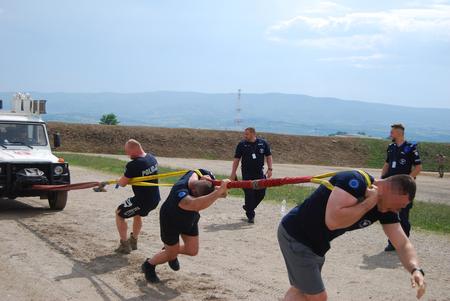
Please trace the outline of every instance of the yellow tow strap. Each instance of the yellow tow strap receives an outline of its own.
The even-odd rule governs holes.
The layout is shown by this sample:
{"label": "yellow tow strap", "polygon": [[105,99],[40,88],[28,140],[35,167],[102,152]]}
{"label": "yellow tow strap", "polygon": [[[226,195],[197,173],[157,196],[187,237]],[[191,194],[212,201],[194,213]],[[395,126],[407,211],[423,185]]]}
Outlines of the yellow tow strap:
{"label": "yellow tow strap", "polygon": [[[166,178],[183,175],[190,170],[181,170],[179,171],[171,172],[153,175],[131,178],[129,181],[128,185],[137,186],[146,186],[153,187],[151,186],[172,187],[174,184],[162,183],[154,183],[144,182],[151,180]],[[310,181],[312,183],[323,185],[330,190],[334,190],[334,185],[329,182],[326,178],[334,177],[338,172],[331,172],[312,177]],[[372,187],[372,183],[370,177],[365,171],[361,170],[355,170],[363,176],[368,187]],[[203,175],[198,168],[194,172],[201,178]],[[117,180],[106,181],[107,184],[116,184]]]}
{"label": "yellow tow strap", "polygon": [[[131,178],[128,184],[134,186],[143,186],[152,187],[153,186],[171,187],[173,186],[173,184],[163,183],[154,183],[144,182],[146,181],[165,178],[183,175],[187,173],[190,170],[181,170],[179,171],[171,172],[159,174],[140,177]],[[193,171],[201,178],[204,175],[199,171],[201,170],[197,169]],[[117,180],[113,180],[112,182],[108,184],[112,184],[117,183]]]}
{"label": "yellow tow strap", "polygon": [[[339,172],[329,172],[331,173],[320,174],[322,175],[314,176],[311,180],[311,182],[316,184],[323,185],[330,190],[334,190],[334,185],[329,182],[329,180],[325,180],[324,178],[329,178],[334,176]],[[370,177],[365,171],[361,170],[356,170],[358,173],[362,175],[365,180],[368,188],[372,187],[372,183]]]}

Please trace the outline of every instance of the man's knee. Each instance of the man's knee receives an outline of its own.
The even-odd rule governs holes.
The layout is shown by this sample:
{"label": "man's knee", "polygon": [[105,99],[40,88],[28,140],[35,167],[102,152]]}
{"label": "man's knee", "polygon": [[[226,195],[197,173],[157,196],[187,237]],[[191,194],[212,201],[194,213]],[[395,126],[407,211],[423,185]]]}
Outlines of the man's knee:
{"label": "man's knee", "polygon": [[185,248],[185,255],[192,256],[197,256],[199,252],[199,250],[198,246],[196,247],[191,247]]}
{"label": "man's knee", "polygon": [[171,260],[175,260],[177,257],[179,253],[179,244],[177,244],[173,246],[169,246],[165,245],[165,248],[164,248],[167,255],[169,261]]}

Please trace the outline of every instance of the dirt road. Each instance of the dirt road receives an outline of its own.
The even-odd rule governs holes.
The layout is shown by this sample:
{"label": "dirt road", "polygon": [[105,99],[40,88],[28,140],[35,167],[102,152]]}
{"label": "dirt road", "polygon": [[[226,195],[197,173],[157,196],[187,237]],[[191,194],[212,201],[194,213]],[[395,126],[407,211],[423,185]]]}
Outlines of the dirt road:
{"label": "dirt road", "polygon": [[[432,202],[450,204],[450,175],[440,179],[436,173],[426,172],[422,172],[417,179],[418,188],[416,200],[427,201]],[[201,167],[209,169],[219,174],[229,175],[231,167],[231,162],[222,160],[189,159],[177,158],[173,158],[157,157],[158,161],[161,166],[173,168],[184,168],[193,169]],[[332,171],[349,170],[355,168],[347,167],[337,167],[309,165],[287,164],[274,164],[274,168],[273,177],[286,177],[299,176],[316,175]],[[380,177],[380,169],[364,169],[372,175],[376,177]],[[103,155],[100,156],[117,158],[128,162],[127,156],[111,155]]]}
{"label": "dirt road", "polygon": [[[279,300],[288,286],[287,275],[276,240],[276,229],[280,219],[280,207],[274,204],[265,203],[257,209],[257,219],[255,225],[249,225],[242,220],[242,201],[234,199],[221,200],[202,213],[200,224],[201,251],[197,258],[180,257],[182,268],[179,272],[172,272],[166,265],[157,268],[163,282],[157,285],[147,284],[139,270],[144,259],[160,249],[162,245],[159,238],[158,209],[145,219],[139,250],[125,257],[113,254],[117,241],[113,212],[118,203],[131,194],[128,187],[104,193],[95,193],[90,190],[75,191],[70,193],[69,203],[63,212],[48,211],[46,201],[35,198],[0,202],[0,300],[32,300],[37,301],[68,300],[262,300]],[[401,268],[396,255],[382,252],[386,242],[378,223],[366,229],[347,234],[334,241],[323,272],[330,300],[414,300],[414,290],[409,287],[409,275]],[[413,232],[412,239],[423,261],[423,268],[427,271],[428,291],[425,300],[450,300],[450,237],[422,232]],[[109,179],[110,175],[72,167],[73,182]],[[163,196],[167,195],[168,189],[162,189]]]}

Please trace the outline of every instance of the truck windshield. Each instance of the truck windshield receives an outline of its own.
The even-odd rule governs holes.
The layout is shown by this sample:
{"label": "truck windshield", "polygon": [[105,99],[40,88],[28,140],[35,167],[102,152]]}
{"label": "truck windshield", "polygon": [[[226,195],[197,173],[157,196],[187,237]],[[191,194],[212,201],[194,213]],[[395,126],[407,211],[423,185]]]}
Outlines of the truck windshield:
{"label": "truck windshield", "polygon": [[25,123],[21,124],[9,123],[0,123],[0,144],[3,146],[15,145],[38,146],[47,146],[47,138],[45,132],[44,126],[41,124],[35,124]]}

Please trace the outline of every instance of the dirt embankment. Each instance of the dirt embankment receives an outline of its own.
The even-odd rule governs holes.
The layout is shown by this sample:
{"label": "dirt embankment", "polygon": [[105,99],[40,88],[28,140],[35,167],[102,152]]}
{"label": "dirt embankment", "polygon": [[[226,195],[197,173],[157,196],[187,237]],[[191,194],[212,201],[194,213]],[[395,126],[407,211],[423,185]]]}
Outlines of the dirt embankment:
{"label": "dirt embankment", "polygon": [[[49,123],[50,133],[58,132],[62,134],[63,146],[59,149],[63,151],[120,154],[123,148],[123,144],[127,139],[132,138],[139,140],[143,145],[145,149],[151,151],[158,156],[171,157],[213,159],[229,160],[233,155],[235,146],[242,137],[241,132],[189,129],[178,129],[132,126],[109,126],[81,124]],[[259,133],[271,144],[273,153],[278,163],[310,164],[315,165],[348,166],[366,166],[371,151],[364,139],[354,138],[301,136]],[[385,140],[379,142],[387,144]]]}

